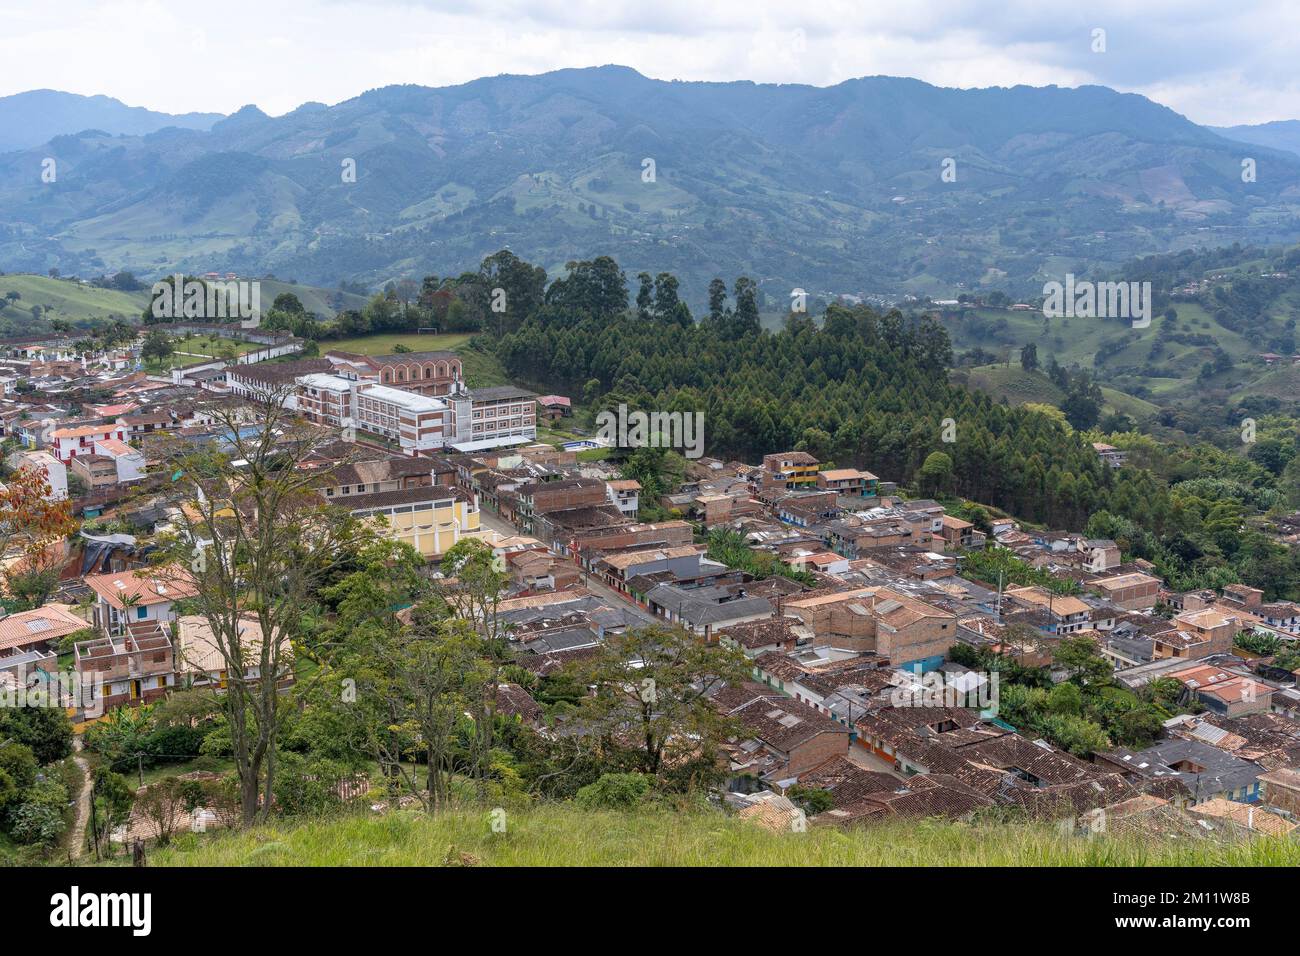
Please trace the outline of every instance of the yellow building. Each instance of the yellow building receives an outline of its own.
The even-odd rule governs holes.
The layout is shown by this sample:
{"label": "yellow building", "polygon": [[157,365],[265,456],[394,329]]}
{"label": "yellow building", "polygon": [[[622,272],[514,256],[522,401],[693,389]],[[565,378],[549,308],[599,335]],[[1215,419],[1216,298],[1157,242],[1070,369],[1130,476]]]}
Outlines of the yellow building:
{"label": "yellow building", "polygon": [[814,486],[818,480],[819,460],[807,452],[792,451],[781,453],[765,455],[763,459],[763,469],[769,473],[777,476],[786,483],[787,488],[796,488]]}
{"label": "yellow building", "polygon": [[480,513],[475,498],[460,488],[433,485],[369,494],[351,495],[333,502],[348,507],[353,515],[359,517],[382,517],[387,521],[389,538],[410,545],[428,560],[439,557],[464,537],[480,537]]}

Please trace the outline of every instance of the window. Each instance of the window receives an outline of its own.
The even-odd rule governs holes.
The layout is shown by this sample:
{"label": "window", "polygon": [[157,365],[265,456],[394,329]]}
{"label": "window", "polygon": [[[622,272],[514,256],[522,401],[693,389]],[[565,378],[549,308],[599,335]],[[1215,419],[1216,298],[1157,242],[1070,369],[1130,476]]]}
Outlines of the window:
{"label": "window", "polygon": [[144,619],[147,617],[148,609],[147,607],[142,606],[137,608],[137,619]]}

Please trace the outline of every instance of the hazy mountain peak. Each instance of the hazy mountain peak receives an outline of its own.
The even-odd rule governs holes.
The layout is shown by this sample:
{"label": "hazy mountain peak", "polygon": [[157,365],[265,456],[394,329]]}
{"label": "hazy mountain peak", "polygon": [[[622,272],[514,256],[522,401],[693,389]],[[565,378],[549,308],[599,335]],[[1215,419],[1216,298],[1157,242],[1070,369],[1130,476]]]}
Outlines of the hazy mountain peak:
{"label": "hazy mountain peak", "polygon": [[0,98],[0,152],[31,148],[47,142],[57,136],[75,134],[97,129],[108,135],[144,135],[169,126],[207,131],[222,115],[217,113],[192,113],[174,115],[126,105],[114,98],[102,95],[89,96],[47,89],[38,89]]}
{"label": "hazy mountain peak", "polygon": [[213,124],[212,130],[228,129],[249,123],[270,120],[269,116],[254,104],[248,104],[221,120]]}
{"label": "hazy mountain peak", "polygon": [[1300,120],[1280,120],[1259,124],[1212,128],[1224,137],[1241,142],[1286,151],[1300,155]]}

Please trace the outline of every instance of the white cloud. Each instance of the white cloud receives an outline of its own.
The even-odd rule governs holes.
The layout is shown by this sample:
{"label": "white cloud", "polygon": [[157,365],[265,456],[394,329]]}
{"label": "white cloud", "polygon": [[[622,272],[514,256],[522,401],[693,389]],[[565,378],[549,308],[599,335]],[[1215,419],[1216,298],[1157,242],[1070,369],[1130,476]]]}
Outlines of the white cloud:
{"label": "white cloud", "polygon": [[[910,4],[842,0],[793,5],[786,0],[439,0],[231,0],[219,6],[183,0],[164,4],[147,0],[56,0],[54,6],[0,12],[0,96],[38,87],[107,94],[129,103],[172,112],[199,110],[229,112],[249,102],[279,114],[309,100],[337,102],[371,88],[396,83],[448,85],[495,73],[534,73],[564,67],[620,63],[657,78],[831,84],[863,74],[905,75],[948,86],[1101,84],[1150,96],[1200,122],[1223,124],[1300,117],[1300,87],[1292,70],[1300,52],[1300,11],[1279,0],[1245,0],[1229,5],[1203,0],[1155,0],[1141,4],[1104,0],[1084,6],[1074,2],[928,0]],[[1092,29],[1106,29],[1107,52],[1091,52]]]}

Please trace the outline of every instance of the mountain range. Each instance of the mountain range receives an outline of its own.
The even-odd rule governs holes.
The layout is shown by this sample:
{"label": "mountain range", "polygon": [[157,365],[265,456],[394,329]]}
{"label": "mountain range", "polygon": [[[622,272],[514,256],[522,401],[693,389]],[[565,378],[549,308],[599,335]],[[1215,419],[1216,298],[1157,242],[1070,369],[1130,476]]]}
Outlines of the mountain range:
{"label": "mountain range", "polygon": [[1229,127],[1217,127],[1211,128],[1227,138],[1247,143],[1261,145],[1274,149],[1283,150],[1300,155],[1300,120],[1283,120],[1254,125],[1244,125]]}
{"label": "mountain range", "polygon": [[130,107],[116,99],[101,95],[86,96],[45,89],[0,97],[0,153],[36,147],[60,135],[95,129],[113,135],[143,135],[170,126],[204,131],[223,116],[218,113],[190,113],[179,115],[156,112],[140,107]]}
{"label": "mountain range", "polygon": [[[1300,233],[1300,160],[1283,142],[1245,145],[1141,96],[1100,87],[948,89],[905,78],[865,77],[825,88],[800,85],[659,81],[618,65],[526,76],[501,75],[443,88],[393,85],[331,106],[311,102],[276,118],[250,105],[227,117],[123,114],[107,101],[117,124],[102,119],[0,155],[0,270],[94,274],[126,268],[142,275],[230,270],[329,285],[345,279],[377,285],[399,277],[458,273],[503,247],[556,273],[569,260],[610,253],[629,271],[675,271],[694,303],[711,277],[756,277],[770,304],[781,304],[796,286],[818,294],[938,294],[982,286],[1029,292],[1054,276],[1103,272],[1138,255],[1192,246],[1293,241]],[[0,143],[21,139],[6,120],[12,97],[0,101]],[[1242,173],[1247,157],[1254,162],[1253,182]]]}

